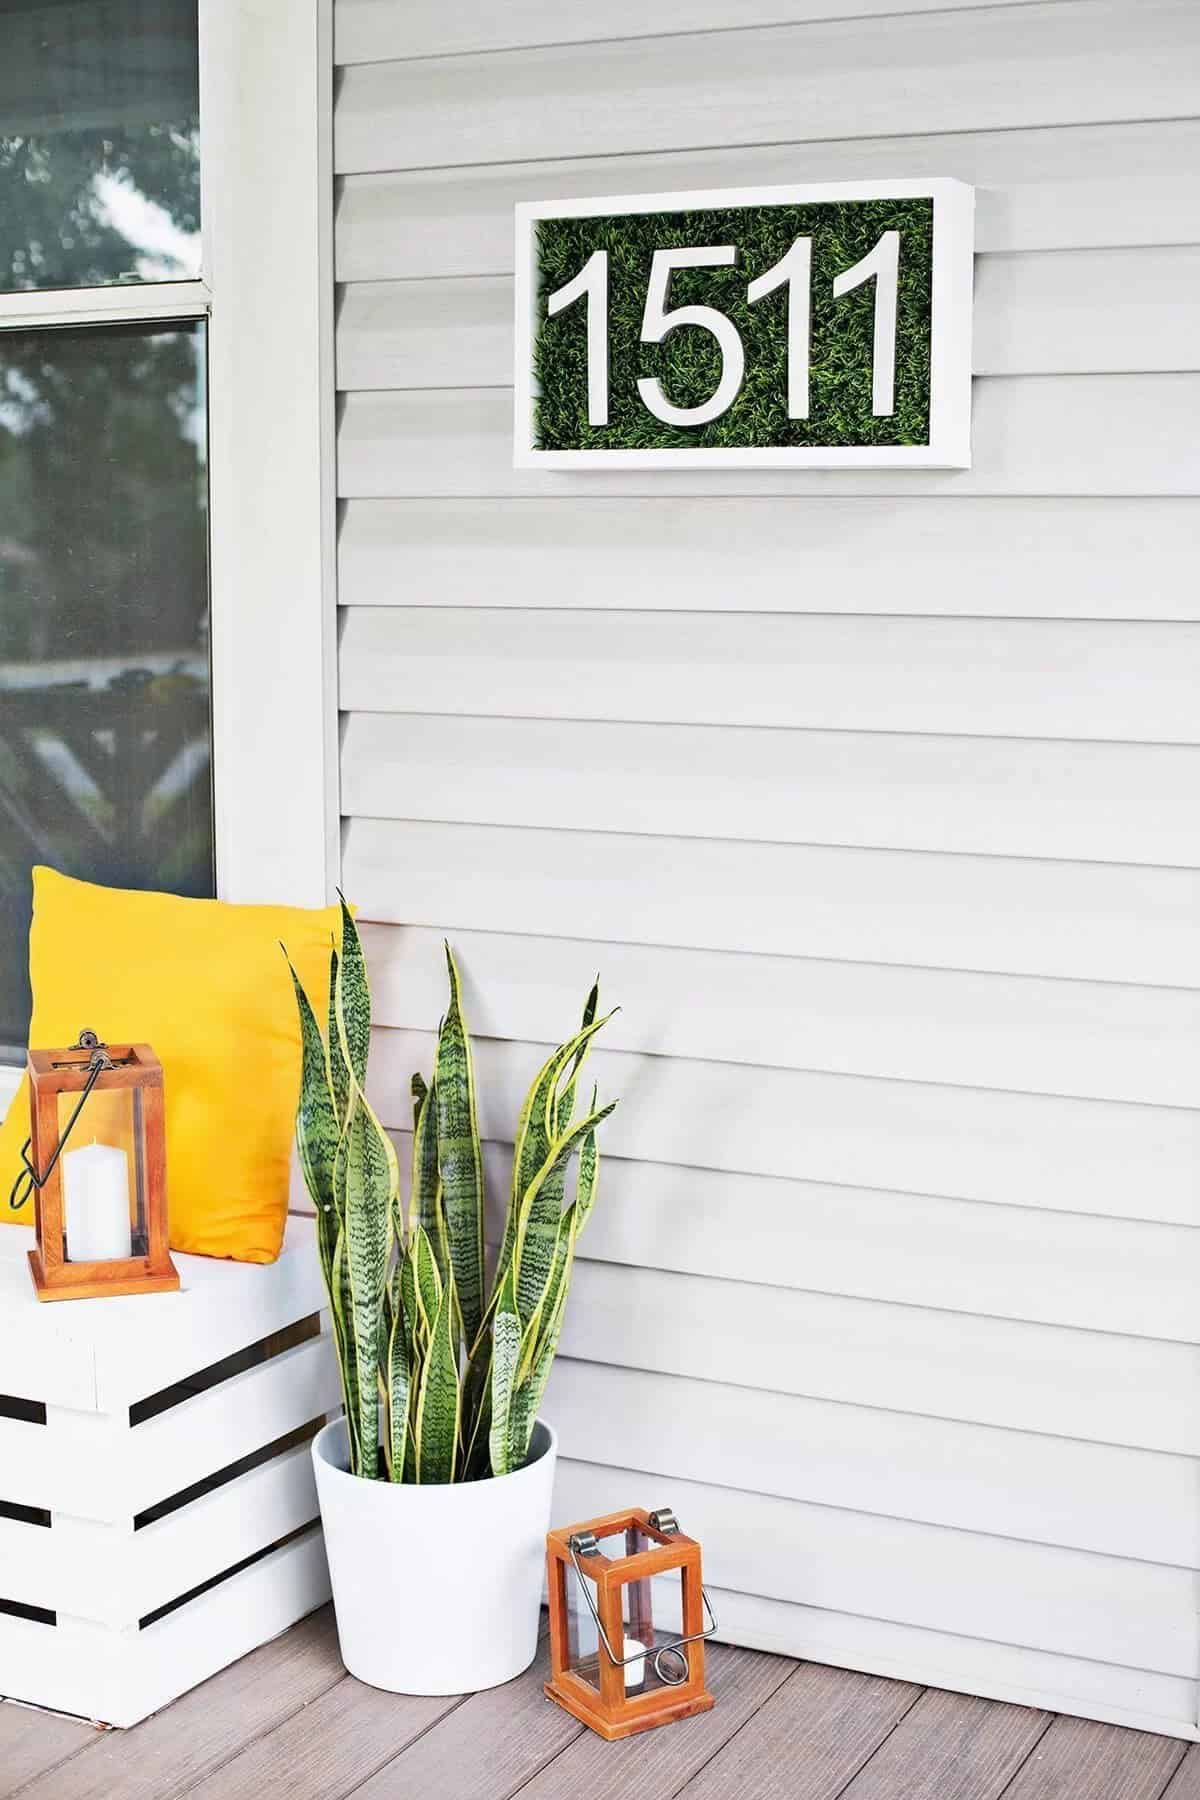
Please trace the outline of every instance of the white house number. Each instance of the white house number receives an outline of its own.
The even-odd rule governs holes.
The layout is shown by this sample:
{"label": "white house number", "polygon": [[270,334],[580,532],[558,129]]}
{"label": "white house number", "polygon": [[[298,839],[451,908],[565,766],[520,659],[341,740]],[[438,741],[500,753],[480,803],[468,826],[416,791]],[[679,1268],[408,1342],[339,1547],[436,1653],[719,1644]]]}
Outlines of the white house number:
{"label": "white house number", "polygon": [[[641,341],[658,344],[675,328],[689,324],[710,332],[721,352],[722,375],[711,397],[698,406],[674,406],[655,377],[639,377],[636,387],[645,406],[660,421],[682,427],[700,427],[722,416],[736,400],[745,374],[745,347],[734,321],[712,305],[694,304],[671,308],[668,304],[671,276],[677,269],[736,265],[738,254],[735,245],[710,246],[654,250],[641,326]],[[888,416],[894,413],[895,362],[900,232],[887,229],[862,259],[833,279],[832,294],[838,299],[870,281],[875,280],[872,370],[872,415]],[[747,301],[752,305],[782,287],[787,289],[788,417],[803,420],[809,416],[811,238],[802,235],[773,267],[747,284]],[[593,427],[609,424],[608,307],[609,282],[608,251],[596,250],[576,275],[547,298],[547,312],[553,317],[583,298],[587,306],[588,423]]]}

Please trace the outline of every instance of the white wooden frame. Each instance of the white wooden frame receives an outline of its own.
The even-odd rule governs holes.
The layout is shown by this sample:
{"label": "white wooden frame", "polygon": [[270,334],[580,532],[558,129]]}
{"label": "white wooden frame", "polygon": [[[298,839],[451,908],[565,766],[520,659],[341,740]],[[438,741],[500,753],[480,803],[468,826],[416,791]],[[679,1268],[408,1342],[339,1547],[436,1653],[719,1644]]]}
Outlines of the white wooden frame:
{"label": "white wooden frame", "polygon": [[[321,1605],[330,1595],[307,1432],[340,1408],[340,1392],[311,1220],[292,1219],[279,1261],[264,1267],[180,1254],[182,1289],[163,1306],[139,1297],[39,1305],[27,1276],[28,1227],[0,1232],[0,1344],[8,1406],[0,1418],[0,1497],[9,1507],[0,1520],[0,1596],[54,1618],[0,1615],[0,1694],[121,1726],[130,1726]],[[162,1408],[140,1419],[130,1409],[153,1393]],[[141,1513],[174,1501],[162,1517],[137,1523]]]}
{"label": "white wooden frame", "polygon": [[[970,467],[971,307],[974,230],[974,189],[958,180],[936,178],[703,190],[516,204],[515,210],[514,467],[525,469],[681,468],[702,466],[825,468],[866,467]],[[537,327],[536,225],[539,220],[894,198],[931,198],[934,206],[933,235],[930,412],[930,442],[922,446],[767,447],[672,449],[542,450],[535,447],[535,404],[538,394],[532,356]]]}
{"label": "white wooden frame", "polygon": [[[222,899],[324,905],[338,876],[338,830],[335,676],[332,215],[332,0],[199,0],[202,234],[201,275],[195,280],[0,295],[0,331],[34,326],[201,319],[208,325],[210,563],[213,747],[217,893]],[[0,1066],[0,1115],[19,1072]]]}

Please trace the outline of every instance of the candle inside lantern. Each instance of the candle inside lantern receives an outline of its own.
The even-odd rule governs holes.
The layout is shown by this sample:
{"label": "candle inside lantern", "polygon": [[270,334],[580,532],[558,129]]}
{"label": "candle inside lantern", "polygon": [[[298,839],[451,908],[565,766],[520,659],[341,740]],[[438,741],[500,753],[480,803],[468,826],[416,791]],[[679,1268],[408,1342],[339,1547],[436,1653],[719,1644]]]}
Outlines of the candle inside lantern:
{"label": "candle inside lantern", "polygon": [[127,1153],[118,1147],[96,1143],[62,1154],[62,1162],[68,1259],[78,1262],[129,1258],[132,1254]]}
{"label": "candle inside lantern", "polygon": [[623,1640],[624,1680],[626,1691],[641,1687],[645,1678],[645,1654],[640,1654],[647,1648],[641,1641],[626,1635]]}

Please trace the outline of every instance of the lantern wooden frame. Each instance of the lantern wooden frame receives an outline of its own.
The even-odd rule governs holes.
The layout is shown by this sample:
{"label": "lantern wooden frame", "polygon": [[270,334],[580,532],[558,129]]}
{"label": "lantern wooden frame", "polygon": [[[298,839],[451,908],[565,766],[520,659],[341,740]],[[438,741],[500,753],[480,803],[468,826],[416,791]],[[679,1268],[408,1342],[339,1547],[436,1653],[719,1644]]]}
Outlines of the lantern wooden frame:
{"label": "lantern wooden frame", "polygon": [[[616,1740],[711,1709],[715,1697],[705,1688],[704,1608],[700,1544],[677,1529],[662,1531],[647,1510],[634,1508],[552,1531],[546,1536],[550,1634],[550,1674],[544,1693],[605,1739]],[[568,1609],[568,1583],[576,1568],[570,1540],[592,1534],[597,1540],[635,1530],[652,1540],[652,1548],[614,1558],[599,1549],[580,1559],[579,1567],[595,1584],[595,1603],[600,1624],[610,1644],[623,1644],[624,1630],[621,1588],[628,1583],[679,1570],[682,1590],[682,1635],[678,1655],[687,1660],[688,1674],[680,1684],[627,1695],[622,1666],[610,1658],[601,1640],[598,1653],[598,1691],[571,1667]]]}
{"label": "lantern wooden frame", "polygon": [[92,1092],[138,1090],[142,1106],[134,1112],[139,1185],[144,1202],[146,1241],[144,1252],[126,1258],[72,1261],[65,1256],[66,1227],[60,1147],[59,1095],[82,1093],[89,1080],[92,1051],[86,1046],[30,1051],[27,1064],[30,1088],[30,1162],[39,1175],[50,1172],[34,1190],[36,1246],[28,1254],[37,1299],[44,1301],[171,1291],[180,1288],[179,1276],[168,1250],[163,1068],[147,1044],[102,1046],[113,1065],[98,1076]]}

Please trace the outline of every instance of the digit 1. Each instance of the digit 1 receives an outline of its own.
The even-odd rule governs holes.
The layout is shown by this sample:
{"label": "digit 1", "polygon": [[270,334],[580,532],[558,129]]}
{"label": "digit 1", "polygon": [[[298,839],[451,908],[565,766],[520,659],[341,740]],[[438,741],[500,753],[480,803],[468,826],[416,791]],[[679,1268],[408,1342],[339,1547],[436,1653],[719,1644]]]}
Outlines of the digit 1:
{"label": "digit 1", "polygon": [[894,414],[895,354],[897,322],[900,233],[895,229],[883,233],[871,251],[852,267],[835,278],[832,287],[833,297],[838,298],[875,278],[872,374],[872,412],[876,417]]}
{"label": "digit 1", "polygon": [[552,318],[583,296],[587,301],[587,359],[588,423],[593,426],[606,426],[609,422],[608,314],[608,251],[598,250],[591,255],[575,277],[548,297],[547,312]]}
{"label": "digit 1", "polygon": [[788,288],[788,417],[794,419],[807,419],[809,412],[811,237],[798,237],[782,258],[770,269],[749,283],[746,300],[752,304],[783,286]]}

